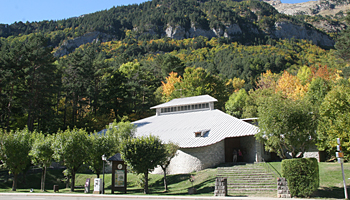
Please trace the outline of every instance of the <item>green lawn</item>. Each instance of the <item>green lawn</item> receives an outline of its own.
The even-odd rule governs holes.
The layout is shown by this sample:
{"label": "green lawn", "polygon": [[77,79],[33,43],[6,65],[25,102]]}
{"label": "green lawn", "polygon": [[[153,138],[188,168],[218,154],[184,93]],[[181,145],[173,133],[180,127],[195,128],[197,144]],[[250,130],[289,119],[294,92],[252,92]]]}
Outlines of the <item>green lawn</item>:
{"label": "green lawn", "polygon": [[[320,162],[319,164],[320,186],[318,190],[314,195],[314,197],[329,198],[344,198],[344,193],[342,173],[340,164],[335,162]],[[350,178],[350,163],[344,163],[344,170],[346,182],[348,188],[350,184],[350,180],[347,178]],[[282,174],[281,163],[282,162],[272,162],[268,163],[272,168],[276,169],[278,173]],[[349,190],[348,193],[350,192]]]}
{"label": "green lawn", "polygon": [[[193,186],[189,180],[191,174],[167,175],[168,191],[164,193],[163,176],[164,175],[150,174],[149,186],[149,190],[152,195],[188,195],[187,189]],[[211,196],[213,195],[216,173],[216,169],[214,168],[192,173],[195,177],[193,184],[197,189],[197,195],[202,195]],[[64,178],[61,170],[48,170],[46,186],[47,192],[52,193],[53,191],[53,185],[59,185],[59,193],[70,193],[70,189],[65,187]],[[24,183],[22,176],[19,180],[17,192],[29,192],[32,187],[35,192],[40,192],[40,173],[31,173],[26,176]],[[127,181],[128,183],[127,194],[143,195],[143,189],[137,185],[138,179],[137,174],[128,173]],[[76,186],[84,186],[86,178],[90,178],[91,182],[90,190],[93,191],[93,179],[97,177],[95,174],[83,173],[78,173],[76,176]],[[11,192],[12,183],[12,179],[10,178],[4,183],[5,176],[0,174],[0,192]],[[106,185],[105,194],[111,194],[111,174],[105,174],[105,187]],[[74,193],[83,193],[85,189],[81,188],[77,188]],[[101,174],[100,178],[102,178]]]}
{"label": "green lawn", "polygon": [[[320,173],[320,187],[317,192],[313,195],[313,198],[344,198],[344,192],[342,179],[341,166],[337,163],[323,163],[319,163]],[[149,188],[151,195],[188,195],[187,189],[192,186],[189,180],[191,174],[167,175],[169,192],[164,192],[163,179],[163,175],[150,174]],[[208,196],[213,196],[216,173],[216,168],[199,171],[201,172],[191,173],[195,176],[195,180],[193,183],[194,187],[197,188],[197,195]],[[65,188],[64,178],[61,170],[52,170],[52,169],[47,172],[46,192],[53,193],[53,185],[59,185],[59,193],[70,193],[70,189]],[[17,192],[29,192],[31,187],[36,192],[40,192],[40,173],[35,173],[33,172],[26,175],[24,183],[23,176],[19,178],[18,188]],[[137,185],[138,176],[129,172],[128,177],[128,190],[127,194],[138,195],[143,195],[143,189]],[[7,178],[5,174],[0,172],[0,192],[11,192],[12,180],[11,178]],[[83,186],[87,177],[91,179],[91,192],[93,189],[93,179],[96,178],[96,174],[82,173],[78,173],[76,177],[76,186]],[[106,174],[105,176],[106,194],[111,194],[111,174]],[[281,162],[269,162],[270,168],[271,168],[276,170],[276,174],[281,173]],[[350,184],[350,163],[345,163],[344,166],[347,184]],[[83,193],[85,189],[81,188],[77,188],[74,193]],[[7,183],[4,179],[8,179]]]}

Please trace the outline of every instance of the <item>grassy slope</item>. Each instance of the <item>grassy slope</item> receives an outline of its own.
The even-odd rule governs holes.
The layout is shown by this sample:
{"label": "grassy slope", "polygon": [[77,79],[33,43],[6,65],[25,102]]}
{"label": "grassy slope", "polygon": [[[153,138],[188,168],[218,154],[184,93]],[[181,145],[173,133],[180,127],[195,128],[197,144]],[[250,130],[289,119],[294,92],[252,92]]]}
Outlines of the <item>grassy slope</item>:
{"label": "grassy slope", "polygon": [[[150,174],[149,188],[151,195],[159,195],[163,194],[172,195],[188,195],[187,189],[192,186],[189,180],[191,174],[167,175],[168,187],[168,192],[164,193],[163,179],[163,175]],[[195,177],[193,184],[197,189],[198,195],[204,195],[211,196],[213,195],[216,173],[216,169],[207,169],[199,172],[192,173]],[[58,192],[69,193],[70,188],[65,188],[64,177],[61,170],[49,170],[47,176],[46,188],[48,192],[53,192],[53,185],[59,184],[60,191]],[[21,176],[19,180],[17,192],[29,192],[31,187],[36,192],[40,192],[40,173],[29,173],[26,177],[26,181],[25,185]],[[132,194],[143,195],[143,189],[137,185],[138,178],[136,174],[128,173],[128,194]],[[93,190],[93,180],[97,176],[94,174],[86,174],[78,173],[76,177],[76,186],[84,186],[86,178],[90,178],[90,189]],[[11,192],[12,180],[10,177],[4,184],[5,175],[0,174],[0,192]],[[111,194],[111,174],[105,174],[106,193]],[[75,193],[83,193],[85,189],[81,188],[76,188]],[[101,174],[100,178],[102,178]]]}
{"label": "grassy slope", "polygon": [[[321,162],[319,164],[320,186],[318,190],[314,195],[314,197],[331,198],[344,198],[343,178],[342,177],[341,165],[338,163],[331,163]],[[349,188],[350,182],[350,180],[347,179],[350,178],[350,163],[344,163],[344,170],[346,182]],[[270,162],[271,166],[277,170],[280,174],[282,174],[281,163],[279,162]]]}
{"label": "grassy slope", "polygon": [[[341,169],[340,163],[319,163],[320,171],[320,188],[314,195],[314,197],[327,198],[344,198],[344,194]],[[169,192],[164,192],[163,179],[163,175],[158,175],[152,174],[150,176],[149,187],[151,195],[187,195],[187,189],[192,186],[189,180],[190,174],[167,175],[167,177],[169,188]],[[216,173],[216,169],[208,169],[192,174],[195,175],[195,180],[193,184],[197,189],[197,195],[209,196],[213,195]],[[59,184],[61,194],[62,193],[69,193],[69,189],[65,189],[64,178],[61,170],[48,170],[46,187],[48,192],[53,192],[53,185]],[[26,185],[24,185],[22,176],[19,180],[17,192],[29,192],[32,187],[35,192],[39,192],[40,186],[40,173],[29,173],[26,178]],[[138,176],[134,174],[128,173],[128,194],[143,195],[143,189],[137,185]],[[91,178],[91,190],[93,190],[93,180],[97,176],[94,174],[85,174],[79,173],[76,177],[76,185],[80,186],[84,185],[86,178]],[[11,189],[12,181],[10,178],[8,182],[4,183],[4,175],[0,173],[0,192],[9,192]],[[111,174],[106,174],[105,177],[106,193],[111,194]],[[350,176],[350,163],[345,163],[344,166],[347,185],[350,184],[348,179]],[[270,165],[280,173],[281,173],[281,162],[271,162]],[[79,193],[83,193],[84,191],[81,187],[74,192]]]}

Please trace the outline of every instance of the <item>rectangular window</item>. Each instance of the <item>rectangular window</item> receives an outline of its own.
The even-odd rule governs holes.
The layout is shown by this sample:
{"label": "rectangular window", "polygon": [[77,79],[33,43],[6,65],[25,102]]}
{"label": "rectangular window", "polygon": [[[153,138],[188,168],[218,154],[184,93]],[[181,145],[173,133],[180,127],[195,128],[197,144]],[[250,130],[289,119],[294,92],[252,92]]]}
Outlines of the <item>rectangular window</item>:
{"label": "rectangular window", "polygon": [[171,107],[171,112],[173,112],[173,107]]}
{"label": "rectangular window", "polygon": [[198,109],[198,105],[196,103],[195,108],[196,109]]}
{"label": "rectangular window", "polygon": [[194,109],[194,105],[192,105],[192,111]]}
{"label": "rectangular window", "polygon": [[201,132],[195,132],[195,137],[201,137]]}
{"label": "rectangular window", "polygon": [[174,107],[174,111],[177,111],[177,107]]}
{"label": "rectangular window", "polygon": [[201,104],[198,105],[199,107],[200,110],[202,105]]}
{"label": "rectangular window", "polygon": [[206,103],[206,108],[209,108],[209,103]]}
{"label": "rectangular window", "polygon": [[189,111],[191,108],[191,106],[190,105],[187,106],[188,108]]}
{"label": "rectangular window", "polygon": [[184,106],[184,110],[187,110],[187,106]]}
{"label": "rectangular window", "polygon": [[164,109],[162,107],[161,109],[161,113],[164,113]]}
{"label": "rectangular window", "polygon": [[184,109],[182,105],[181,107],[181,111],[185,110]]}

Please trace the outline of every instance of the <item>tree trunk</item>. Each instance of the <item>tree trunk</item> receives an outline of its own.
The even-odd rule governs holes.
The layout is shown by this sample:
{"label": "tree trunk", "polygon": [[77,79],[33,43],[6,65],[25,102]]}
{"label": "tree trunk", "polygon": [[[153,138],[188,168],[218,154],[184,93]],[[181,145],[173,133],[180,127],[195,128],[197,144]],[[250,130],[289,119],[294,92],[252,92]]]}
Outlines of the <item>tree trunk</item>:
{"label": "tree trunk", "polygon": [[71,187],[70,191],[73,192],[74,192],[75,182],[75,171],[73,168],[72,171],[71,183]]}
{"label": "tree trunk", "polygon": [[100,173],[96,173],[98,179],[99,177],[100,179]]}
{"label": "tree trunk", "polygon": [[167,191],[168,190],[166,176],[166,168],[161,168],[163,169],[164,177],[164,183],[165,191]]}
{"label": "tree trunk", "polygon": [[12,191],[16,191],[18,179],[18,174],[14,174],[13,180]]}
{"label": "tree trunk", "polygon": [[45,186],[46,172],[46,166],[42,168],[42,172],[41,183],[41,191],[45,191]]}
{"label": "tree trunk", "polygon": [[145,181],[144,190],[144,194],[148,194],[149,193],[148,188],[148,172],[146,172],[144,173]]}

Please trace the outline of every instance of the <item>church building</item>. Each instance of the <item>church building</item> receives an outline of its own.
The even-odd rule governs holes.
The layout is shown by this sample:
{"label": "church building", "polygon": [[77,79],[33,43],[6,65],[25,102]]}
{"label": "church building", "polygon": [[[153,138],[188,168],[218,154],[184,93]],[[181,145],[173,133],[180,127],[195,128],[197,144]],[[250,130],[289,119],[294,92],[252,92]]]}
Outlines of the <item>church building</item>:
{"label": "church building", "polygon": [[[245,121],[234,117],[214,108],[214,104],[218,100],[208,95],[197,96],[175,99],[165,103],[150,108],[156,110],[156,115],[133,122],[137,126],[136,136],[146,136],[151,135],[158,136],[162,141],[166,143],[170,141],[179,145],[179,149],[176,156],[172,159],[167,171],[171,174],[186,173],[197,171],[216,166],[223,163],[233,162],[233,151],[239,149],[243,154],[241,162],[253,163],[261,161],[263,152],[263,146],[255,139],[254,135],[258,133],[259,128]],[[160,168],[156,168],[154,173],[162,173]]]}

